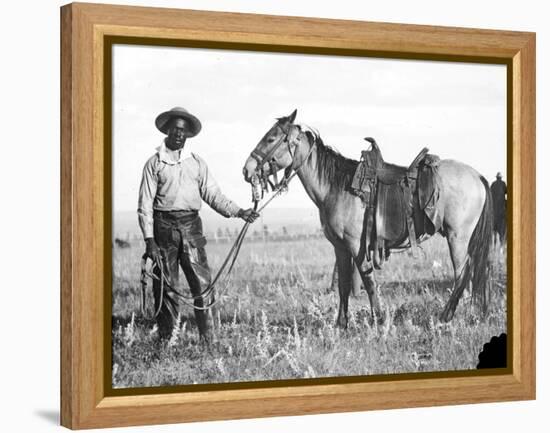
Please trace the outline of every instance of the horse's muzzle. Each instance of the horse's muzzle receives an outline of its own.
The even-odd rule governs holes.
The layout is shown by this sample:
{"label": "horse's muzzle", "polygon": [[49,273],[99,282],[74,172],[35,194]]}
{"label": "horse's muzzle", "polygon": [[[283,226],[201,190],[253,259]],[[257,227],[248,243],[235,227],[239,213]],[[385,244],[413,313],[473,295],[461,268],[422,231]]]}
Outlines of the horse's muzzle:
{"label": "horse's muzzle", "polygon": [[258,164],[256,160],[253,157],[249,156],[245,163],[245,164],[242,171],[243,173],[244,179],[245,181],[250,183],[252,178],[256,173],[257,166]]}

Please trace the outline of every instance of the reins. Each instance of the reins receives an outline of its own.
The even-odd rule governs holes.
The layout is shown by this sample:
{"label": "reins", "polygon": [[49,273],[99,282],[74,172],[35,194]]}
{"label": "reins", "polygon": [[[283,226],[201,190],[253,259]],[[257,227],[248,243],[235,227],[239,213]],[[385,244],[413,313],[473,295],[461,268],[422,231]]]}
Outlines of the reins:
{"label": "reins", "polygon": [[[236,261],[249,227],[251,223],[247,221],[243,226],[216,275],[206,289],[197,295],[188,296],[176,289],[167,278],[162,257],[155,260],[151,259],[152,265],[150,270],[147,269],[148,256],[144,254],[141,261],[141,285],[140,312],[144,319],[151,321],[157,318],[161,310],[165,291],[165,287],[171,289],[183,304],[200,311],[207,311],[219,303],[229,286],[227,286],[217,299],[213,298],[215,287],[227,266],[229,265],[223,281],[228,279]],[[293,169],[291,164],[286,170],[283,178],[278,183],[276,166],[271,158],[279,147],[286,142],[293,161],[295,156],[291,149],[291,143],[287,142],[290,131],[286,131],[278,125],[285,134],[267,154],[262,154],[256,149],[250,154],[258,163],[256,172],[251,181],[253,208],[255,212],[260,213],[277,197],[288,190],[288,185],[312,154],[315,143],[311,143],[309,151],[298,167]],[[148,279],[160,281],[159,300],[157,309],[150,316],[146,310],[146,295]],[[212,300],[207,306],[197,306],[192,302],[210,297]],[[258,208],[260,203],[268,189],[267,185],[271,185],[272,195]],[[270,164],[271,173],[265,174],[262,168],[266,163]],[[269,175],[274,175],[274,184],[268,180]],[[160,274],[156,275],[155,270]]]}

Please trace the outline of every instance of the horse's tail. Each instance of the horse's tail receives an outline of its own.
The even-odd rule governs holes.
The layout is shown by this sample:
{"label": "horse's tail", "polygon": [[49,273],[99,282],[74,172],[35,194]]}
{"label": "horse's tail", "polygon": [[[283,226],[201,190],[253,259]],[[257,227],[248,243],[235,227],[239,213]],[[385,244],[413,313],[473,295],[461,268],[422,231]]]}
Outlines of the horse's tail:
{"label": "horse's tail", "polygon": [[472,282],[472,294],[474,301],[480,305],[484,314],[487,310],[489,297],[488,289],[488,285],[490,274],[490,257],[492,241],[494,221],[492,195],[487,181],[483,176],[479,176],[484,186],[486,195],[482,212],[468,244],[468,253],[470,260],[470,269],[473,269]]}

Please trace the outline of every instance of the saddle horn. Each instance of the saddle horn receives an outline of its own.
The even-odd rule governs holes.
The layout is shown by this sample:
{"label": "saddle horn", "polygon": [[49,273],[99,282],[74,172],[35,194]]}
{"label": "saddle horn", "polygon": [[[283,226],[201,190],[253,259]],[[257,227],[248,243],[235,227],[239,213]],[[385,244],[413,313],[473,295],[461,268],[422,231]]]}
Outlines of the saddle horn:
{"label": "saddle horn", "polygon": [[379,148],[375,139],[371,137],[365,137],[364,140],[370,143],[373,148],[374,149],[379,150]]}

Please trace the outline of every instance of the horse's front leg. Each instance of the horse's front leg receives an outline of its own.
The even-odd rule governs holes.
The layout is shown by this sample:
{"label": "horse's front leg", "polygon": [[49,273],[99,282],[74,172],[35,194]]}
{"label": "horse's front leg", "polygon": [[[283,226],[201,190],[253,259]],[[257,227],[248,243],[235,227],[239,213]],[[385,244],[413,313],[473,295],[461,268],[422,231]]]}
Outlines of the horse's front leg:
{"label": "horse's front leg", "polygon": [[368,295],[371,308],[372,318],[374,324],[375,320],[378,324],[382,324],[385,320],[385,315],[381,308],[377,289],[377,285],[374,276],[374,271],[372,265],[372,263],[368,262],[364,259],[361,264],[356,261],[356,265]]}
{"label": "horse's front leg", "polygon": [[340,249],[335,247],[336,260],[338,271],[339,303],[339,310],[336,325],[346,330],[348,323],[348,311],[349,297],[351,290],[351,280],[353,271],[352,266],[351,254],[346,249]]}

